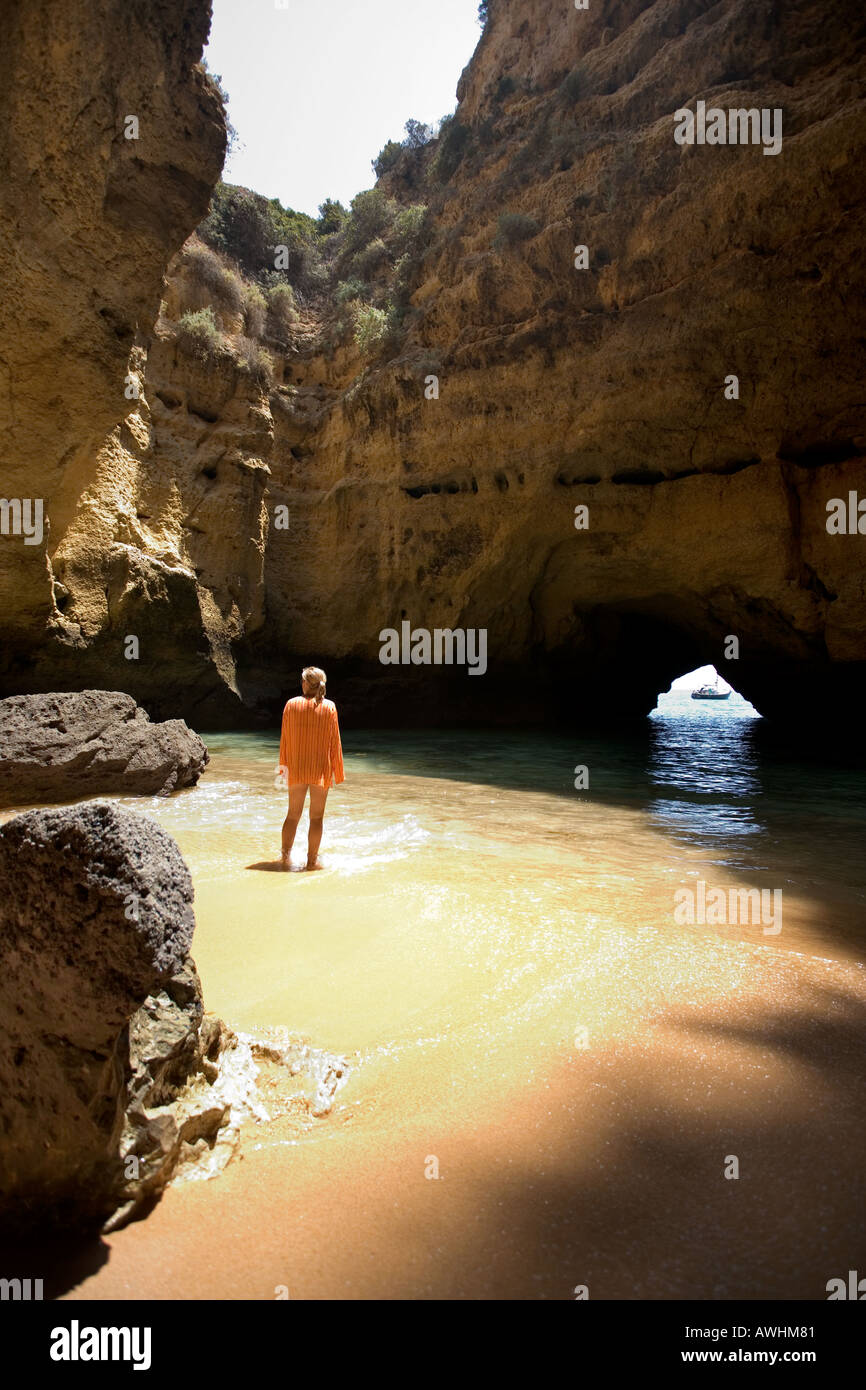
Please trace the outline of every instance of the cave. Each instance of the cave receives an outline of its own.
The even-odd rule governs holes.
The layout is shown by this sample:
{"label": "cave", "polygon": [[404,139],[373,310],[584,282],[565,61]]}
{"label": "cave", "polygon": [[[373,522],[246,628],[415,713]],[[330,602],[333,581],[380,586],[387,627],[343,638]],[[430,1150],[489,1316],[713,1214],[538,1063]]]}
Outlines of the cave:
{"label": "cave", "polygon": [[[863,577],[866,339],[863,0],[753,7],[741,0],[467,1],[446,18],[404,4],[399,24],[374,0],[335,23],[328,6],[293,6],[201,0],[7,0],[0,53],[0,416],[5,474],[0,543],[0,1127],[14,1158],[0,1166],[0,1215],[43,1238],[47,1294],[215,1305],[261,1299],[591,1300],[625,1357],[683,1332],[681,1305],[808,1301],[810,1325],[866,1249],[862,1163],[866,602]],[[351,191],[328,184],[389,82],[434,61],[467,21],[447,75],[448,114],[403,110],[381,151],[363,148]],[[224,1357],[225,1332],[204,1313],[195,1358]]]}
{"label": "cave", "polygon": [[[861,195],[845,174],[859,159],[853,129],[842,159],[827,121],[837,108],[812,85],[845,38],[844,7],[827,22],[791,97],[790,119],[810,130],[811,155],[798,166],[751,149],[710,151],[723,182],[709,182],[697,147],[655,146],[650,132],[672,117],[649,66],[671,59],[660,32],[635,64],[633,99],[616,140],[603,139],[612,80],[601,48],[591,50],[599,70],[576,104],[595,135],[591,151],[576,138],[564,171],[559,145],[547,163],[542,133],[562,116],[561,74],[579,67],[571,33],[556,68],[533,74],[524,108],[498,104],[483,47],[461,83],[459,132],[485,127],[483,145],[448,137],[449,180],[436,177],[437,140],[406,151],[380,182],[394,206],[427,206],[400,326],[364,358],[307,276],[316,256],[296,253],[285,282],[309,318],[304,335],[270,341],[278,378],[310,385],[284,404],[243,357],[178,355],[172,348],[196,266],[221,252],[201,241],[225,149],[219,95],[201,72],[147,97],[166,149],[158,165],[127,160],[120,146],[103,178],[95,149],[70,145],[56,177],[90,170],[93,194],[82,203],[72,181],[65,193],[79,225],[62,274],[52,259],[49,226],[28,200],[27,179],[7,180],[5,201],[20,235],[49,269],[18,287],[34,301],[39,338],[7,333],[3,352],[16,400],[52,399],[52,420],[15,419],[9,439],[10,491],[51,496],[49,559],[66,573],[69,597],[58,620],[45,565],[4,541],[0,554],[4,638],[0,691],[73,687],[80,673],[122,690],[132,682],[100,601],[112,546],[167,547],[197,590],[198,602],[161,630],[157,660],[133,679],[137,695],[170,714],[159,666],[183,665],[189,649],[211,651],[187,687],[176,687],[177,715],[205,712],[216,723],[271,718],[299,661],[318,660],[338,674],[399,690],[406,717],[436,722],[527,716],[517,692],[541,674],[551,683],[550,718],[642,718],[678,670],[720,660],[727,635],[739,636],[738,687],[772,723],[794,723],[793,689],[821,723],[861,740],[866,677],[859,532],[833,533],[827,505],[856,493],[863,459],[862,386],[866,337]],[[488,631],[489,675],[471,693],[451,682],[434,698],[376,667],[377,633],[412,596],[416,622]],[[237,457],[241,478],[198,469],[187,401]],[[133,364],[147,400],[161,401],[150,449],[139,426],[113,433],[137,408],[115,389]],[[133,353],[92,300],[101,265],[119,265],[112,323],[139,322]],[[670,42],[709,93],[722,74],[687,24]],[[498,162],[506,148],[544,216],[531,237],[501,231],[530,227]],[[205,580],[188,518],[199,507],[201,475],[210,481],[208,525],[214,556]],[[116,81],[134,82],[138,64],[159,63],[160,40],[138,36],[117,60]],[[58,89],[99,90],[100,69],[65,72],[62,55],[42,55]],[[797,50],[804,20],[800,4],[780,18],[773,50]],[[715,239],[696,235],[723,196],[737,212]],[[118,486],[96,544],[88,501]],[[290,508],[294,549],[259,515]],[[203,124],[198,143],[177,138],[178,111]],[[245,581],[230,615],[218,591],[237,574]],[[80,345],[78,374],[57,370],[71,340]],[[829,314],[830,289],[844,285],[847,317]],[[148,532],[126,535],[125,514],[149,516]],[[792,239],[792,208],[808,209],[808,231]],[[51,141],[37,125],[18,139],[43,151]],[[572,253],[579,226],[589,268],[576,271]],[[793,180],[780,207],[774,190],[783,166]],[[175,168],[170,197],[159,196],[163,168]],[[424,397],[432,367],[441,381],[438,400]],[[728,374],[739,376],[740,397],[725,398]],[[599,20],[587,11],[578,22],[594,35]],[[204,18],[183,39],[191,55]],[[653,202],[648,202],[643,169],[652,168]],[[569,529],[577,506],[587,526]],[[179,506],[164,489],[169,469]],[[650,217],[655,250],[645,254]]]}

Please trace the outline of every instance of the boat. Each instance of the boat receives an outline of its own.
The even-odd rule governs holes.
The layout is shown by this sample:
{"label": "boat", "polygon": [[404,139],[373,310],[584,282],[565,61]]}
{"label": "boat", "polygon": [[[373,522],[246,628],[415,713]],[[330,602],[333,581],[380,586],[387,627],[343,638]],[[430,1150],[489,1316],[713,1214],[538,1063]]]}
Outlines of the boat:
{"label": "boat", "polygon": [[714,685],[706,684],[692,691],[691,696],[692,699],[712,700],[723,700],[728,698],[731,692],[730,689],[724,691],[719,689],[719,678],[717,674]]}

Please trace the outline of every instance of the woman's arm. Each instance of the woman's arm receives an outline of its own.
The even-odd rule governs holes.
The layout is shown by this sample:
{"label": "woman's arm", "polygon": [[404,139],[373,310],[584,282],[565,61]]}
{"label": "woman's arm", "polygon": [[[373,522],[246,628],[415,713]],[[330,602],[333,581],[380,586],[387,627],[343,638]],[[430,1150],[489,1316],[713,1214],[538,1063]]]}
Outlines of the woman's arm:
{"label": "woman's arm", "polygon": [[280,782],[288,786],[288,777],[290,746],[290,735],[288,702],[284,708],[282,719],[280,747],[279,754],[279,768]]}
{"label": "woman's arm", "polygon": [[342,750],[337,709],[333,709],[330,740],[330,765],[334,784],[340,784],[345,780]]}

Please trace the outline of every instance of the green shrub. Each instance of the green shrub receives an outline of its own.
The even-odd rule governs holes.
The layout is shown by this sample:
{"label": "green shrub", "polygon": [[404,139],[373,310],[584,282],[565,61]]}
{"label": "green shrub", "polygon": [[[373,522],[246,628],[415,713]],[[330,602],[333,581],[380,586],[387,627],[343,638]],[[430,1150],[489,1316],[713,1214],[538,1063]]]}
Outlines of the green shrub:
{"label": "green shrub", "polygon": [[202,360],[213,359],[220,349],[222,338],[215,321],[212,306],[207,306],[201,309],[184,313],[179,320],[176,336],[177,344],[187,353]]}
{"label": "green shrub", "polygon": [[412,277],[417,264],[414,258],[407,252],[402,255],[394,265],[393,292],[396,303],[402,306],[406,305],[410,297]]}
{"label": "green shrub", "polygon": [[406,137],[403,143],[404,148],[417,149],[427,144],[433,137],[433,129],[427,124],[411,119],[405,123]]}
{"label": "green shrub", "polygon": [[497,245],[512,245],[535,237],[541,230],[540,226],[535,219],[524,214],[516,213],[501,213],[498,219],[498,231],[495,241]]}
{"label": "green shrub", "polygon": [[[188,283],[195,290],[200,291],[200,297],[215,300],[221,306],[235,313],[241,313],[244,303],[244,289],[241,279],[224,264],[216,253],[206,246],[193,244],[185,248],[183,255],[183,266]],[[196,303],[195,308],[206,307]]]}
{"label": "green shrub", "polygon": [[352,200],[350,217],[346,230],[347,249],[357,250],[366,245],[376,237],[380,236],[389,228],[397,213],[397,204],[378,189],[371,189],[360,193]]}
{"label": "green shrub", "polygon": [[267,288],[266,297],[269,309],[283,306],[293,309],[295,308],[295,298],[292,286],[284,281],[275,281]]}
{"label": "green shrub", "polygon": [[250,374],[259,385],[266,387],[271,385],[273,378],[273,359],[270,353],[254,340],[248,337],[241,337],[237,340],[235,348],[236,358],[239,366]]}
{"label": "green shrub", "polygon": [[362,354],[369,355],[382,343],[388,329],[388,317],[385,311],[372,305],[358,304],[354,317],[354,339]]}
{"label": "green shrub", "polygon": [[505,75],[500,78],[495,91],[494,98],[499,103],[516,90],[516,84],[513,78],[509,75]]}
{"label": "green shrub", "polygon": [[244,332],[250,338],[260,339],[264,333],[268,306],[265,296],[255,284],[249,284],[245,287],[244,296]]}
{"label": "green shrub", "polygon": [[318,224],[314,218],[284,207],[277,199],[268,199],[245,188],[220,182],[214,192],[209,212],[197,231],[209,246],[235,260],[249,277],[261,281],[275,268],[275,251],[278,246],[287,246],[291,253],[300,247],[313,245],[318,239]]}
{"label": "green shrub", "polygon": [[372,162],[377,178],[380,178],[395,165],[404,147],[399,143],[390,139]]}
{"label": "green shrub", "polygon": [[349,212],[340,201],[327,198],[319,207],[318,231],[321,235],[326,236],[332,235],[340,231],[349,217]]}
{"label": "green shrub", "polygon": [[421,241],[427,226],[428,208],[426,204],[415,204],[401,210],[394,219],[393,233],[397,248],[401,251],[409,250],[417,246]]}
{"label": "green shrub", "polygon": [[387,309],[383,342],[390,351],[396,351],[404,332],[404,320],[412,313],[405,304],[392,303]]}
{"label": "green shrub", "polygon": [[432,166],[432,171],[438,180],[444,182],[451,178],[468,150],[471,140],[471,129],[460,122],[455,115],[449,115],[442,119],[439,132],[437,153]]}
{"label": "green shrub", "polygon": [[267,201],[247,190],[219,183],[213,195],[211,209],[199,228],[199,235],[212,247],[234,258],[250,276],[257,276],[267,267],[273,265],[273,230],[267,210]]}
{"label": "green shrub", "polygon": [[369,280],[388,260],[388,250],[383,239],[376,237],[354,257],[352,263],[352,268],[362,280]]}
{"label": "green shrub", "polygon": [[276,285],[285,285],[292,289],[303,301],[318,296],[329,283],[330,273],[322,255],[318,241],[308,242],[298,240],[287,246],[288,256],[281,258],[281,270],[269,270],[259,278],[266,292]]}
{"label": "green shrub", "polygon": [[342,305],[357,300],[361,300],[369,296],[369,287],[358,278],[350,278],[339,283],[334,294],[334,299],[337,305]]}
{"label": "green shrub", "polygon": [[308,299],[316,297],[326,290],[330,282],[330,272],[317,245],[313,244],[306,244],[297,247],[292,256],[289,278],[301,295]]}
{"label": "green shrub", "polygon": [[421,264],[421,259],[416,251],[406,251],[395,263],[391,282],[393,302],[403,310],[408,306],[413,291],[420,281],[419,269]]}
{"label": "green shrub", "polygon": [[288,344],[291,336],[291,329],[298,320],[292,287],[286,283],[278,283],[271,286],[267,293],[267,332],[270,339],[284,346]]}

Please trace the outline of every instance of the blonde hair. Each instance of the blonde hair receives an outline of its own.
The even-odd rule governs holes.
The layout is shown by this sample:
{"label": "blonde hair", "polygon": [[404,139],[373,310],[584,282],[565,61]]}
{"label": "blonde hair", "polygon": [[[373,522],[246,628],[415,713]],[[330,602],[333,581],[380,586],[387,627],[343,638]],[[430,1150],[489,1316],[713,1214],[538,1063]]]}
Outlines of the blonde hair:
{"label": "blonde hair", "polygon": [[309,688],[309,693],[315,700],[317,705],[321,704],[324,697],[327,677],[325,672],[320,668],[311,666],[304,669],[302,673],[302,684]]}

